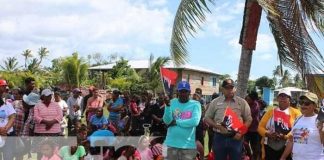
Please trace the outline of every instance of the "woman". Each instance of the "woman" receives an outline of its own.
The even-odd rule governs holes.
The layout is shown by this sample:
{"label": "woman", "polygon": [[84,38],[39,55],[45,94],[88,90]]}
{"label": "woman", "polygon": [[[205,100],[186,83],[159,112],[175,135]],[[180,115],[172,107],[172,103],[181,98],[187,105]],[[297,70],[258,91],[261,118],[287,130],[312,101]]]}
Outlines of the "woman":
{"label": "woman", "polygon": [[[250,156],[252,160],[258,160],[260,156],[260,137],[257,131],[260,119],[260,106],[258,102],[258,94],[255,92],[251,92],[251,93],[247,95],[245,99],[249,105],[250,107],[252,119],[253,119],[251,124],[249,128],[248,127],[248,131],[245,136],[245,142],[248,144],[250,144],[252,152],[252,155],[248,155]],[[249,151],[250,151],[250,149],[246,149]]]}
{"label": "woman", "polygon": [[5,144],[4,145],[1,149],[3,155],[3,159],[8,160],[13,160],[14,155],[13,152],[14,152],[13,148],[15,147],[14,142],[14,138],[8,138],[8,136],[15,136],[14,130],[13,127],[15,119],[15,114],[16,114],[15,110],[12,105],[8,103],[8,104],[4,102],[2,98],[0,98],[0,138],[3,140],[5,140]]}
{"label": "woman", "polygon": [[324,160],[323,148],[321,142],[320,136],[323,132],[322,127],[318,127],[317,122],[317,115],[315,112],[316,108],[318,108],[318,98],[316,94],[309,92],[305,93],[307,94],[301,96],[299,101],[301,108],[302,116],[296,119],[294,125],[292,129],[292,135],[289,139],[285,150],[280,160],[284,160],[292,151],[293,160],[302,160],[309,159]]}
{"label": "woman", "polygon": [[103,107],[103,99],[99,93],[99,90],[95,88],[94,90],[93,88],[93,96],[91,97],[87,100],[87,108],[86,106],[87,112],[86,110],[87,123],[88,123],[91,117],[91,116],[95,114],[97,109]]}
{"label": "woman", "polygon": [[86,154],[86,152],[84,146],[80,145],[81,141],[82,140],[78,138],[77,141],[77,145],[71,144],[73,145],[68,146],[64,146],[59,150],[59,154],[62,159],[63,160],[84,160],[84,158]]}
{"label": "woman", "polygon": [[[278,102],[278,107],[273,108],[268,110],[262,118],[259,124],[258,129],[259,134],[263,137],[265,155],[262,154],[262,159],[265,156],[265,159],[268,160],[280,159],[281,156],[284,151],[287,138],[296,117],[301,115],[300,111],[290,106],[291,92],[287,90],[283,89],[284,90],[279,91],[277,98]],[[287,159],[291,159],[291,155],[287,155]]]}
{"label": "woman", "polygon": [[[36,141],[32,142],[38,143],[42,138],[46,138],[47,136],[51,136],[51,139],[55,142],[53,143],[59,144],[59,137],[62,133],[60,123],[61,122],[63,117],[63,113],[62,110],[58,104],[58,103],[52,101],[52,95],[53,95],[52,91],[48,89],[44,89],[41,93],[41,99],[42,101],[36,104],[34,108],[34,119],[35,123],[34,132],[35,136],[42,136],[41,138]],[[41,157],[39,150],[37,150],[37,159],[40,159]],[[36,144],[32,146],[40,146]]]}

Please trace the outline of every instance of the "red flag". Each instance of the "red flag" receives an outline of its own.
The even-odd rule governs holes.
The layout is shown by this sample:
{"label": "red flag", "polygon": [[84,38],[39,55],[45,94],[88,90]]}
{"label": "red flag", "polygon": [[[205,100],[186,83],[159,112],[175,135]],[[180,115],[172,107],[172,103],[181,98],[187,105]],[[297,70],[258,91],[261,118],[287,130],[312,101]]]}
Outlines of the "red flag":
{"label": "red flag", "polygon": [[227,128],[228,129],[233,130],[242,134],[245,134],[247,132],[247,128],[240,120],[237,115],[231,108],[232,107],[227,107],[225,111],[224,116],[223,122]]}
{"label": "red flag", "polygon": [[177,72],[161,67],[160,66],[160,71],[161,77],[163,84],[165,92],[167,92],[168,95],[172,95],[173,89],[173,87],[176,83],[178,74],[177,73]]}
{"label": "red flag", "polygon": [[289,115],[282,111],[275,109],[273,115],[275,126],[275,131],[279,133],[288,134],[291,129],[290,119],[290,115]]}

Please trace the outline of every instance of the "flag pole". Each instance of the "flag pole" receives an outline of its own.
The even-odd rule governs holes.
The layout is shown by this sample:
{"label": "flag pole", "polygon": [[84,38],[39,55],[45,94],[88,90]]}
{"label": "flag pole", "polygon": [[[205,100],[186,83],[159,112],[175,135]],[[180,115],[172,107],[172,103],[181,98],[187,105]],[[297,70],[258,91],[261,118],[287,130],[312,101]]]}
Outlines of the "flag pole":
{"label": "flag pole", "polygon": [[162,66],[160,66],[160,76],[163,90],[164,94],[166,94],[166,93],[163,80],[162,72],[161,69],[162,71]]}

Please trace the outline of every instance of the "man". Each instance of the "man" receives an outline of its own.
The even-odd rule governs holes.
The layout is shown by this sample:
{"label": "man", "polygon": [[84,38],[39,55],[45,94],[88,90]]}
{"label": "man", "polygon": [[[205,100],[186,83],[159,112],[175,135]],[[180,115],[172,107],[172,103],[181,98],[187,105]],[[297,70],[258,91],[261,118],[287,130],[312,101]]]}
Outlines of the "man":
{"label": "man", "polygon": [[24,80],[25,85],[25,89],[24,93],[25,95],[29,95],[29,93],[33,92],[39,94],[37,90],[36,91],[36,86],[35,79],[31,77],[29,77]]}
{"label": "man", "polygon": [[152,132],[154,136],[163,136],[163,138],[166,134],[166,127],[164,123],[163,122],[163,116],[165,107],[165,103],[164,100],[166,96],[165,97],[164,93],[160,93],[156,104],[152,106],[151,115],[152,121],[153,119],[152,123],[151,134]]}
{"label": "man", "polygon": [[120,91],[114,89],[112,97],[112,101],[109,103],[107,108],[110,113],[109,114],[109,120],[117,129],[118,125],[118,121],[119,122],[121,117],[120,113],[124,108],[124,102],[122,98],[120,96]]}
{"label": "man", "polygon": [[82,99],[83,99],[81,96],[81,90],[77,88],[75,88],[75,90],[74,88],[72,92],[73,94],[73,95],[69,97],[67,101],[68,109],[68,116],[69,114],[68,121],[68,131],[70,134],[73,125],[72,121],[74,118],[74,110],[75,106],[79,106],[80,110],[82,110],[81,107],[82,103]]}
{"label": "man", "polygon": [[81,106],[80,107],[83,114],[84,112],[85,111],[88,99],[93,96],[93,91],[95,87],[94,86],[90,86],[88,90],[89,92],[89,94],[85,96],[84,96]]}
{"label": "man", "polygon": [[174,160],[178,159],[183,160],[190,160],[195,159],[197,153],[196,149],[195,136],[195,130],[200,120],[201,116],[201,106],[199,102],[194,100],[190,100],[189,96],[191,92],[189,82],[183,81],[178,84],[177,89],[179,98],[172,99],[170,103],[166,102],[167,105],[164,112],[163,119],[164,123],[168,126],[167,134],[165,142],[164,142],[167,147],[167,155],[166,160]]}
{"label": "man", "polygon": [[242,141],[243,133],[230,131],[224,126],[222,124],[224,118],[224,114],[227,107],[228,107],[234,111],[240,121],[244,123],[246,129],[249,127],[252,121],[252,119],[249,105],[247,103],[245,100],[239,97],[235,96],[235,91],[236,91],[233,79],[225,79],[222,84],[222,89],[223,95],[213,100],[210,104],[206,112],[205,119],[209,126],[213,127],[214,133],[213,150],[215,154],[215,160],[225,160],[229,155],[229,159],[234,160],[240,160],[242,156]]}

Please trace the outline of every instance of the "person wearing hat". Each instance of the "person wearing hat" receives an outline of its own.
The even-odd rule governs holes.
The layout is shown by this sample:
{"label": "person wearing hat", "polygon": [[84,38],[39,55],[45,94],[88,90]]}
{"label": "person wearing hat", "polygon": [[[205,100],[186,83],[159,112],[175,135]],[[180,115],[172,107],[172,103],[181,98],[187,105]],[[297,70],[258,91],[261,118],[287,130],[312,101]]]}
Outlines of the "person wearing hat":
{"label": "person wearing hat", "polygon": [[[264,149],[262,155],[266,160],[279,159],[284,151],[286,146],[285,146],[287,139],[291,134],[291,127],[294,123],[295,119],[301,115],[300,111],[290,106],[291,94],[290,90],[283,89],[279,91],[277,98],[278,103],[278,107],[272,108],[268,110],[262,118],[259,123],[258,129],[258,133],[262,136],[263,140],[263,145],[262,143]],[[287,155],[286,159],[291,159],[291,155]]]}
{"label": "person wearing hat", "polygon": [[4,99],[2,97],[5,92],[7,86],[7,82],[5,80],[1,79],[0,80],[0,127],[0,140],[3,145],[3,148],[2,146],[1,150],[3,154],[3,159],[10,160],[12,160],[14,155],[13,152],[12,147],[14,147],[14,139],[12,138],[7,139],[7,136],[15,136],[13,125],[14,125],[16,112],[13,107],[10,103],[6,103]]}
{"label": "person wearing hat", "polygon": [[232,109],[241,123],[243,123],[243,128],[248,128],[250,125],[252,120],[250,108],[246,101],[242,98],[235,95],[236,90],[234,81],[231,79],[225,79],[222,83],[222,89],[223,95],[211,101],[205,115],[205,119],[208,125],[213,128],[214,134],[213,146],[212,148],[215,155],[215,160],[221,160],[229,158],[233,160],[237,160],[241,159],[242,155],[242,148],[244,132],[242,131],[235,131],[229,128],[231,126],[226,126],[224,122],[225,112],[227,108]]}
{"label": "person wearing hat", "polygon": [[[14,125],[14,129],[16,134],[16,136],[20,137],[21,136],[25,137],[28,136],[32,136],[31,132],[33,132],[33,130],[31,130],[33,123],[33,107],[39,102],[40,98],[41,97],[37,94],[32,92],[27,96],[28,95],[23,95],[21,100],[16,100],[14,101],[16,105],[15,107],[16,113],[16,117]],[[31,143],[27,139],[23,139],[25,147],[25,151],[15,152],[15,158],[18,160],[22,160],[24,155],[29,151]]]}
{"label": "person wearing hat", "polygon": [[198,101],[192,100],[189,97],[191,92],[189,83],[185,81],[182,81],[177,84],[178,98],[173,98],[170,102],[166,102],[167,106],[165,108],[163,118],[163,122],[168,126],[166,139],[165,139],[164,143],[167,147],[167,153],[166,158],[170,160],[177,159],[186,160],[190,160],[195,159],[197,153],[196,144],[196,139],[195,134],[196,126],[198,125],[201,118],[201,105]]}
{"label": "person wearing hat", "polygon": [[282,155],[280,160],[285,160],[288,155],[292,152],[292,160],[302,160],[309,159],[324,160],[323,147],[321,141],[321,134],[323,134],[322,127],[323,125],[318,126],[317,121],[317,117],[316,110],[319,107],[317,95],[311,92],[307,92],[299,98],[299,102],[302,114],[303,115],[296,119],[292,128],[292,135],[289,137],[285,151]]}
{"label": "person wearing hat", "polygon": [[41,93],[42,98],[41,102],[36,104],[34,108],[34,113],[35,127],[34,132],[36,136],[58,136],[61,134],[61,130],[60,123],[61,122],[63,117],[63,113],[62,110],[58,104],[58,103],[52,101],[51,102],[53,93],[50,89],[44,89]]}

